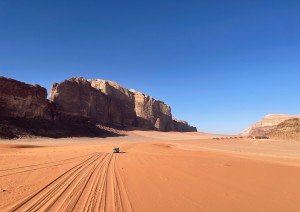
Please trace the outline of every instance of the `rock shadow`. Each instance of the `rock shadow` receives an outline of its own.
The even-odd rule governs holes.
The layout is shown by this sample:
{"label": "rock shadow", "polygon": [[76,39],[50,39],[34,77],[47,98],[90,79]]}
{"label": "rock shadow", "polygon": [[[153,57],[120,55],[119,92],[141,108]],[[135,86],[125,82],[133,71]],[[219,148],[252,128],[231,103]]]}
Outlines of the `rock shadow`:
{"label": "rock shadow", "polygon": [[119,133],[106,130],[97,126],[97,124],[88,121],[82,120],[53,120],[31,119],[3,117],[0,117],[0,137],[5,138],[11,139],[23,137],[29,137],[34,136],[41,137],[58,138],[81,137],[85,137],[96,138],[117,137],[126,136],[126,135]]}

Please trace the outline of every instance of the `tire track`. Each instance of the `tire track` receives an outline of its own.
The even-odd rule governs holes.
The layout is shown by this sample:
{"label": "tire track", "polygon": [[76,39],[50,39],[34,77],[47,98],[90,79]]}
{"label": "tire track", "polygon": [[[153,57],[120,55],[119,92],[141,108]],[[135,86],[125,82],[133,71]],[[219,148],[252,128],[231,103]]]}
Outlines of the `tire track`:
{"label": "tire track", "polygon": [[[41,169],[55,167],[55,166],[59,166],[71,163],[74,163],[78,161],[82,158],[88,157],[90,156],[79,156],[81,157],[77,157],[65,159],[60,161],[56,161],[47,163],[39,164],[24,166],[5,169],[0,170],[0,177],[4,177],[16,174],[33,171]],[[69,161],[67,162],[64,161]],[[12,172],[9,171],[14,171]]]}
{"label": "tire track", "polygon": [[131,203],[130,202],[116,164],[118,154],[98,153],[93,153],[82,160],[76,165],[65,172],[53,180],[35,193],[29,196],[12,206],[8,206],[4,211],[88,211],[110,211],[115,212],[132,211]]}
{"label": "tire track", "polygon": [[124,184],[120,175],[118,167],[116,162],[117,158],[117,155],[115,158],[113,168],[114,166],[114,173],[113,175],[115,179],[115,184],[117,187],[116,192],[117,190],[119,201],[115,201],[118,202],[121,204],[121,209],[123,209],[119,211],[133,211],[132,208],[131,203],[129,200],[128,195],[125,188]]}
{"label": "tire track", "polygon": [[74,167],[70,169],[55,179],[43,188],[36,193],[17,204],[16,206],[11,209],[11,211],[36,211],[41,208],[41,206],[45,205],[47,201],[49,201],[53,200],[52,197],[55,193],[65,190],[67,186],[71,186],[74,181],[80,173],[82,171],[85,169],[96,160],[97,155],[93,154],[89,157],[89,158],[83,161]]}

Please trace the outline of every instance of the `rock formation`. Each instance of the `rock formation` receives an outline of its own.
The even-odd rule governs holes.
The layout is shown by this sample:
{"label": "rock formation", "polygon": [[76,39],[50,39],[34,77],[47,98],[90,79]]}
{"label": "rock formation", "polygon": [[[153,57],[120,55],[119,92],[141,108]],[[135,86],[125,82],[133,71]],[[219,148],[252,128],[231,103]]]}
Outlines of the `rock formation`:
{"label": "rock formation", "polygon": [[92,87],[90,82],[83,78],[72,78],[61,83],[56,83],[52,86],[50,96],[50,101],[55,104],[58,112],[58,118],[62,120],[68,119],[77,120],[86,120],[91,121],[96,123],[109,124],[117,126],[122,126],[122,114],[117,103],[107,95]]}
{"label": "rock formation", "polygon": [[114,82],[100,79],[95,79],[97,80],[88,80],[91,84],[91,86],[107,96],[114,102],[118,105],[117,109],[119,110],[120,116],[120,121],[118,125],[123,126],[135,126],[136,124],[136,114],[134,108],[134,96],[129,90]]}
{"label": "rock formation", "polygon": [[118,128],[121,127],[131,126],[153,130],[164,131],[196,131],[196,128],[189,126],[187,122],[173,120],[170,107],[163,102],[141,93],[133,90],[129,90],[114,82],[103,80],[87,80],[81,77],[68,79],[62,82],[53,84],[50,95],[50,100],[47,99],[47,93],[46,89],[38,85],[30,85],[11,79],[0,77],[0,137],[13,137],[27,135],[33,135],[53,137],[76,136],[100,136],[106,133],[103,127],[98,128],[99,124]]}
{"label": "rock formation", "polygon": [[49,103],[47,99],[47,90],[39,85],[31,85],[27,84],[11,79],[0,76],[0,117],[37,118],[50,119],[49,107]]}
{"label": "rock formation", "polygon": [[147,129],[152,129],[160,131],[170,131],[174,130],[171,112],[171,108],[163,102],[155,99],[149,96],[137,91],[133,90],[134,89],[129,90],[118,84],[114,82],[100,79],[94,80],[88,80],[91,84],[91,86],[99,90],[103,93],[111,97],[119,106],[121,112],[123,116],[122,126],[134,126]]}
{"label": "rock formation", "polygon": [[292,118],[294,119],[290,119],[286,120],[279,124],[278,125],[277,127],[271,130],[267,133],[266,132],[266,136],[268,136],[272,138],[285,139],[300,139],[300,119],[298,118]]}
{"label": "rock formation", "polygon": [[150,129],[154,129],[160,131],[173,131],[174,129],[173,121],[172,119],[171,108],[163,102],[155,99],[151,97],[140,92],[133,90],[129,90],[134,94],[135,106],[135,110],[137,118],[137,125],[142,128]]}
{"label": "rock formation", "polygon": [[289,119],[296,118],[300,118],[300,116],[292,116],[284,114],[271,114],[264,117],[264,118],[242,132],[241,135],[246,136],[258,136],[263,135],[269,132],[273,129],[274,129],[282,122]]}
{"label": "rock formation", "polygon": [[[70,121],[62,118],[58,120],[56,117],[60,112],[55,104],[51,103],[47,100],[47,93],[46,89],[38,85],[30,85],[11,79],[3,77],[0,77],[0,138],[15,138],[33,136],[53,137],[53,138],[77,136],[94,137],[113,136],[117,136],[115,132],[110,132],[84,119]],[[82,110],[86,110],[85,104],[83,99],[83,105]],[[75,113],[74,110],[70,110],[69,114]],[[73,99],[69,99],[65,102],[71,101]],[[66,110],[61,113],[67,112]]]}
{"label": "rock formation", "polygon": [[181,132],[197,132],[197,128],[189,125],[188,122],[180,120],[178,120],[175,118],[173,118],[174,130],[174,131]]}
{"label": "rock formation", "polygon": [[133,90],[129,90],[114,82],[100,79],[92,80],[87,80],[83,78],[73,78],[58,84],[54,84],[51,90],[50,101],[54,103],[57,107],[59,112],[59,117],[65,119],[66,117],[78,119],[83,118],[99,123],[106,124],[112,124],[119,127],[133,126],[146,129],[162,131],[173,131],[177,129],[180,131],[195,131],[196,129],[191,127],[185,122],[180,122],[176,125],[180,127],[175,128],[173,124],[178,122],[173,120],[170,107],[163,102],[137,91]]}

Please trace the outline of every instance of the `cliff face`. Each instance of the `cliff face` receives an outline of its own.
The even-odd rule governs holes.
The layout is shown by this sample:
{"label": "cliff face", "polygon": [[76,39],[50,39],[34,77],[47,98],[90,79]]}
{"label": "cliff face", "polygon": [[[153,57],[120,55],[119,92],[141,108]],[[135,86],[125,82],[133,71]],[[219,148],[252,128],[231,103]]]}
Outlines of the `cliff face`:
{"label": "cliff face", "polygon": [[289,119],[295,118],[299,118],[300,116],[292,116],[284,114],[271,114],[264,117],[264,118],[242,132],[241,135],[246,136],[256,136],[263,135],[269,132],[273,129],[274,129],[282,122]]}
{"label": "cliff face", "polygon": [[54,84],[51,90],[50,101],[56,105],[59,112],[59,117],[64,117],[83,118],[97,122],[107,124],[112,124],[123,127],[128,126],[132,126],[161,131],[173,131],[177,129],[181,131],[189,131],[190,128],[193,132],[196,128],[192,128],[185,122],[180,122],[175,129],[175,127],[171,112],[171,108],[163,102],[141,93],[134,90],[129,90],[114,82],[99,79],[93,80],[87,80],[83,78],[73,78],[58,84]]}
{"label": "cliff face", "polygon": [[270,130],[266,135],[273,138],[284,139],[300,139],[300,119],[298,118],[292,118],[294,119],[290,119],[286,120],[279,124],[278,125],[275,129]]}
{"label": "cliff face", "polygon": [[[118,107],[117,108],[120,114],[120,120],[119,125],[122,126],[135,126],[136,124],[136,114],[134,108],[134,96],[129,90],[114,82],[105,80],[98,79],[96,80],[88,80],[93,88],[97,89],[98,94],[99,93],[103,93],[104,94],[111,99],[111,102],[107,104],[112,104],[112,100]],[[116,112],[115,110],[114,113]]]}
{"label": "cliff face", "polygon": [[189,125],[188,122],[180,120],[175,119],[173,120],[174,126],[174,131],[181,132],[197,132],[197,128]]}
{"label": "cliff face", "polygon": [[130,91],[134,94],[135,106],[135,110],[137,118],[137,125],[142,128],[150,129],[154,129],[160,131],[173,131],[174,127],[172,119],[171,108],[163,102],[155,99],[151,97],[137,91],[133,90]]}
{"label": "cliff face", "polygon": [[[16,138],[32,136],[52,137],[54,138],[80,136],[91,137],[120,136],[116,133],[102,128],[86,120],[72,120],[64,119],[67,117],[58,115],[61,114],[76,114],[76,108],[68,107],[70,111],[66,110],[60,112],[58,107],[54,103],[50,103],[47,99],[47,93],[46,89],[38,85],[30,85],[11,79],[0,77],[0,138]],[[63,100],[70,106],[69,100],[72,103],[79,105],[80,114],[84,114],[86,116],[91,112],[87,111],[89,100],[89,98],[97,100],[101,97],[91,95],[91,97],[87,98],[83,98],[79,101],[75,101],[71,98]],[[83,80],[79,87],[75,87],[70,83],[65,86],[72,89],[68,91],[72,94],[74,90],[78,93],[83,93],[87,91],[88,86]],[[58,85],[54,85],[55,90],[59,91],[60,89]],[[102,98],[99,102],[103,103]]]}
{"label": "cliff face", "polygon": [[50,102],[47,98],[47,93],[46,89],[38,85],[30,85],[11,79],[0,77],[0,137],[7,137],[11,138],[26,135],[53,137],[76,136],[102,136],[105,134],[113,135],[98,127],[98,124],[106,125],[114,127],[120,127],[131,126],[160,131],[195,131],[196,129],[188,125],[188,123],[172,119],[171,108],[163,102],[136,91],[129,90],[114,82],[103,80],[87,80],[83,78],[72,78],[59,83],[54,83],[51,89]]}
{"label": "cliff face", "polygon": [[31,85],[27,84],[11,79],[0,76],[0,117],[29,118],[37,118],[50,119],[51,117],[49,110],[49,104],[47,98],[47,90],[39,85]]}
{"label": "cliff face", "polygon": [[134,126],[142,128],[155,130],[162,131],[169,131],[174,130],[171,112],[171,108],[163,102],[155,99],[142,93],[138,92],[134,90],[129,90],[118,84],[114,82],[100,79],[94,80],[87,80],[92,84],[90,85],[108,96],[116,102],[122,115],[122,126]]}
{"label": "cliff face", "polygon": [[61,83],[56,83],[51,87],[50,101],[56,105],[58,118],[62,120],[66,119],[81,120],[87,120],[92,121],[97,123],[108,124],[119,126],[122,126],[122,119],[123,119],[121,111],[117,103],[107,95],[92,87],[90,82],[83,78],[72,78]]}

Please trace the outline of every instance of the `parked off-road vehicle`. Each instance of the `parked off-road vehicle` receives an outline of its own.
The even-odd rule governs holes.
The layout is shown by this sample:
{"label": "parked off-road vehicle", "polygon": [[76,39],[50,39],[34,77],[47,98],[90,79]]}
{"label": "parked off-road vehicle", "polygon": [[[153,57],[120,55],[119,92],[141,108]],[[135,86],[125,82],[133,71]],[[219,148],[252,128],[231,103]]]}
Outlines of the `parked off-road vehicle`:
{"label": "parked off-road vehicle", "polygon": [[119,147],[115,147],[113,150],[113,153],[119,153]]}

